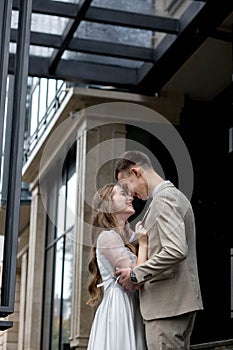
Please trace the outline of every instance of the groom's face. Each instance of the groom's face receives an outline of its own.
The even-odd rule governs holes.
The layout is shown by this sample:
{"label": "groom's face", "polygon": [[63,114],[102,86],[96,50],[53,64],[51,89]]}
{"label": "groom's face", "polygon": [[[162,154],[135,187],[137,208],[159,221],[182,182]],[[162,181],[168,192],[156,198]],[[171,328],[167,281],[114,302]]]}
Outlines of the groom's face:
{"label": "groom's face", "polygon": [[118,175],[118,181],[123,184],[127,186],[128,190],[132,193],[134,197],[138,197],[139,199],[146,200],[148,199],[148,184],[146,180],[146,177],[144,173],[140,167],[135,167],[130,168],[130,172],[120,172]]}

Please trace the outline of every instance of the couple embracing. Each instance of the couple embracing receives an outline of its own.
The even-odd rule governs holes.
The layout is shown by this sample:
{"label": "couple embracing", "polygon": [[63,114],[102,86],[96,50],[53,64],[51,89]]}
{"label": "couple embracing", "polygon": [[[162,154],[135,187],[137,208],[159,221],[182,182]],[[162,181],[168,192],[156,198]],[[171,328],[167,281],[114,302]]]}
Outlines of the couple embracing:
{"label": "couple embracing", "polygon": [[[128,151],[116,162],[115,171],[116,184],[109,184],[98,190],[93,201],[92,238],[92,248],[89,267],[91,277],[88,288],[90,295],[89,305],[94,305],[100,302],[92,326],[88,346],[88,350],[185,350],[189,349],[191,335],[197,310],[203,309],[197,269],[195,238],[195,225],[193,211],[189,201],[170,181],[166,181],[158,175],[152,166],[150,159],[144,153],[137,151]],[[137,223],[133,232],[127,220],[135,211],[132,204],[134,195],[143,200],[153,198],[142,221]]]}

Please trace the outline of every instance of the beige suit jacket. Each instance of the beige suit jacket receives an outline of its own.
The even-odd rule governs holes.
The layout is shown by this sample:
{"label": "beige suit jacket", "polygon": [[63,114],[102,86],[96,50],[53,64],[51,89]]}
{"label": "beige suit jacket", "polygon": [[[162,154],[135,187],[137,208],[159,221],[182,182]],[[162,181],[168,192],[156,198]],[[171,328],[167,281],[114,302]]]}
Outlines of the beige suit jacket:
{"label": "beige suit jacket", "polygon": [[158,191],[152,201],[147,215],[144,224],[149,236],[148,245],[148,260],[144,263],[139,265],[134,269],[137,278],[139,282],[145,282],[140,291],[140,302],[141,312],[145,320],[150,320],[175,316],[197,310],[203,309],[201,294],[199,283],[196,256],[195,231],[195,225],[193,212],[189,201],[171,182],[166,182],[159,187]]}

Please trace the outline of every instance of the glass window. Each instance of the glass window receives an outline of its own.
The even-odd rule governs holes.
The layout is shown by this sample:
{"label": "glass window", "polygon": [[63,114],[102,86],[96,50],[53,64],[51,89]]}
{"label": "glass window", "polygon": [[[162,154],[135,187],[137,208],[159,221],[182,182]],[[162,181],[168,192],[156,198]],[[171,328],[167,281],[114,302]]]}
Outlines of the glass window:
{"label": "glass window", "polygon": [[50,326],[51,318],[47,316],[52,313],[53,307],[53,306],[51,298],[51,292],[53,289],[53,280],[51,277],[53,274],[53,269],[54,251],[53,249],[49,249],[46,253],[46,274],[44,284],[47,287],[44,289],[43,302],[43,327],[42,332],[43,336],[43,340],[41,344],[41,349],[49,349],[50,347]]}
{"label": "glass window", "polygon": [[73,260],[73,240],[70,240],[68,235],[66,238],[65,236],[66,242],[65,247],[64,270],[64,282],[63,280],[64,286],[63,296],[62,315],[63,315],[62,320],[62,344],[70,343],[69,342],[70,335],[71,319],[72,296],[72,282]]}
{"label": "glass window", "polygon": [[62,303],[62,286],[63,264],[63,254],[64,238],[63,238],[58,241],[56,245],[55,262],[54,290],[53,301],[52,323],[52,349],[56,350],[59,349],[59,345],[60,325],[61,305]]}
{"label": "glass window", "polygon": [[67,183],[67,202],[66,221],[66,229],[69,229],[74,221],[75,219],[75,211],[76,195],[76,191],[74,191],[76,182],[76,173],[74,173],[70,178]]}
{"label": "glass window", "polygon": [[70,237],[73,235],[75,220],[76,186],[77,177],[75,172],[76,154],[76,143],[71,148],[67,155],[63,168],[62,180],[56,179],[52,176],[52,184],[48,184],[48,196],[49,200],[48,207],[48,211],[49,215],[47,219],[45,255],[45,268],[43,300],[43,317],[41,339],[41,350],[47,349],[62,350],[64,344],[69,344],[71,321],[72,281],[74,242]]}
{"label": "glass window", "polygon": [[65,219],[66,209],[66,185],[62,185],[59,189],[58,196],[58,201],[57,220],[57,237],[59,237],[63,234],[64,230]]}

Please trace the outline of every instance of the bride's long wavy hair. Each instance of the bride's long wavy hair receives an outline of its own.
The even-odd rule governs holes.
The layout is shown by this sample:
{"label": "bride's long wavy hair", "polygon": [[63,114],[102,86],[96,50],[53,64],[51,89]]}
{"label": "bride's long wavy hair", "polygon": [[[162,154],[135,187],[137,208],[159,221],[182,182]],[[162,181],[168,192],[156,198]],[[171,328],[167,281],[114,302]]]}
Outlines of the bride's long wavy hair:
{"label": "bride's long wavy hair", "polygon": [[136,254],[136,250],[135,246],[126,241],[126,228],[124,233],[116,230],[117,225],[115,215],[114,217],[113,199],[114,191],[113,191],[115,184],[111,183],[106,185],[98,190],[94,197],[92,206],[93,210],[92,219],[92,230],[91,234],[92,240],[92,244],[88,267],[90,273],[90,277],[88,286],[88,290],[90,295],[90,299],[88,300],[87,304],[93,306],[102,299],[103,293],[103,289],[96,286],[102,282],[100,273],[97,262],[96,251],[96,245],[99,234],[104,230],[110,230],[114,228],[115,230],[121,237],[126,246],[133,252]]}

